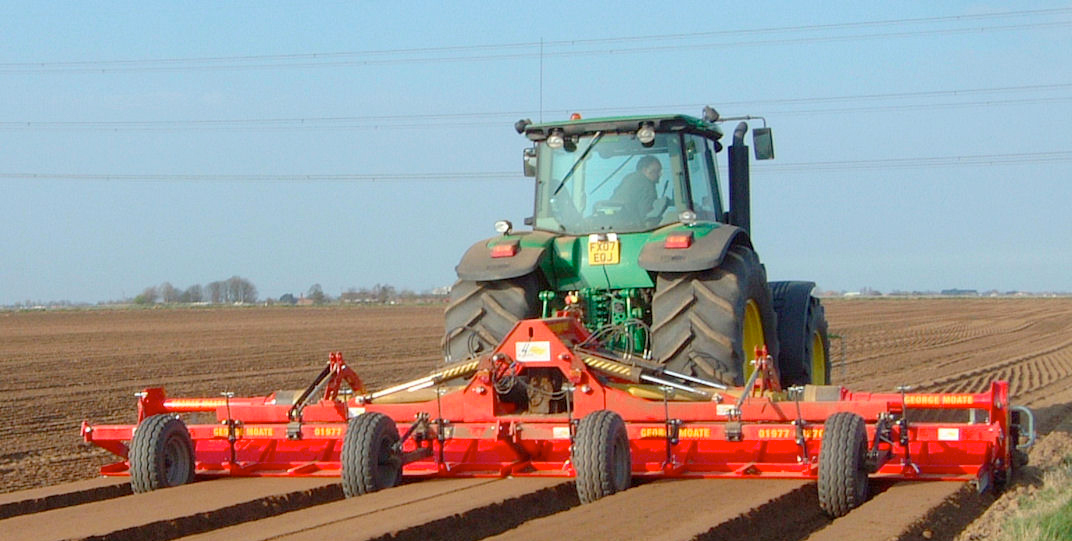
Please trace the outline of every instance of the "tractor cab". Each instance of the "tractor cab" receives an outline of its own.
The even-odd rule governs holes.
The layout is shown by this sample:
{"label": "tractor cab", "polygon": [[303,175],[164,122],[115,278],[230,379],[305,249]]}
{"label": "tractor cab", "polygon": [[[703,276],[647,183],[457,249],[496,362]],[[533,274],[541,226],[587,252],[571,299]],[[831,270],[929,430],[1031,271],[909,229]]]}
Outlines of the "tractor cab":
{"label": "tractor cab", "polygon": [[716,125],[694,118],[680,115],[668,117],[637,117],[610,119],[580,120],[543,124],[519,124],[520,129],[535,145],[525,150],[525,171],[536,178],[536,198],[533,225],[535,229],[568,235],[643,232],[680,221],[684,211],[688,220],[725,221],[714,153],[722,148],[718,141],[722,134]]}

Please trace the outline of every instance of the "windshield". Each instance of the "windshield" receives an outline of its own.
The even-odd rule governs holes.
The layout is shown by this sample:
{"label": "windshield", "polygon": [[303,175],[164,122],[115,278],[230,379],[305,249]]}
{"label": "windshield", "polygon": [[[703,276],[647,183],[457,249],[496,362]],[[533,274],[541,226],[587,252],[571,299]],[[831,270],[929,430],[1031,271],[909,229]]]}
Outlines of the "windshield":
{"label": "windshield", "polygon": [[598,232],[628,232],[645,231],[676,221],[678,213],[688,207],[688,199],[684,192],[685,172],[682,166],[680,135],[659,133],[650,147],[644,147],[633,134],[594,134],[577,138],[554,150],[543,141],[537,145],[538,160],[535,228],[571,234],[584,234]]}

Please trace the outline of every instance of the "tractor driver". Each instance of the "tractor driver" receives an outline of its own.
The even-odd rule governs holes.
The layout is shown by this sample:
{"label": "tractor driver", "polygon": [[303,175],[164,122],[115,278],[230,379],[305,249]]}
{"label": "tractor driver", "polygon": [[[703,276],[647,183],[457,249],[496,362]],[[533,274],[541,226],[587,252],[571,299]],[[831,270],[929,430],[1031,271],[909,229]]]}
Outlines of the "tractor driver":
{"label": "tractor driver", "polygon": [[649,155],[641,158],[638,162],[635,171],[626,176],[612,194],[610,200],[622,205],[621,211],[626,219],[633,221],[641,221],[651,212],[657,196],[656,185],[661,175],[662,165],[656,157]]}

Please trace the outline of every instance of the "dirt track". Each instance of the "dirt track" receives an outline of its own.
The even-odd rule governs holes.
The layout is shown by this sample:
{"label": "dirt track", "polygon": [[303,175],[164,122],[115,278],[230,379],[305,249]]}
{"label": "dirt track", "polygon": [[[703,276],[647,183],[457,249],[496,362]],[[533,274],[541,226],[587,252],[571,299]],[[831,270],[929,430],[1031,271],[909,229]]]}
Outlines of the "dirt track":
{"label": "dirt track", "polygon": [[[578,506],[569,480],[462,480],[415,483],[355,500],[340,501],[338,486],[290,479],[255,485],[239,490],[235,483],[207,482],[150,495],[128,495],[123,484],[99,482],[0,495],[0,531],[46,532],[45,527],[64,522],[62,513],[76,513],[78,529],[56,530],[55,539],[96,535],[103,539],[169,539],[199,533],[206,538],[244,539],[337,537],[340,531],[351,537],[478,539],[507,531],[511,539],[545,539],[559,531],[587,531],[598,537],[722,538],[738,534],[760,539],[913,538],[950,539],[992,501],[952,483],[886,485],[869,503],[834,522],[818,513],[813,483],[705,480],[647,483],[590,506]],[[0,431],[0,493],[93,477],[96,467],[109,460],[105,452],[80,447],[77,428],[83,417],[98,422],[133,422],[135,390],[164,383],[172,395],[262,394],[275,389],[301,387],[322,365],[328,351],[340,349],[372,388],[420,374],[437,362],[442,307],[386,307],[355,309],[274,309],[160,310],[132,312],[0,313],[0,403],[5,415]],[[848,365],[834,372],[835,380],[854,389],[886,391],[904,383],[926,391],[979,391],[993,379],[1009,379],[1016,402],[1037,408],[1044,433],[1072,413],[1072,395],[1063,384],[1072,373],[1072,299],[835,301],[826,303],[832,332],[843,336]],[[167,516],[149,512],[165,497],[186,501],[193,506],[171,506]],[[102,518],[103,531],[84,518],[119,512],[125,521]],[[837,361],[842,344],[835,340],[831,351]],[[292,508],[302,510],[264,519]]]}

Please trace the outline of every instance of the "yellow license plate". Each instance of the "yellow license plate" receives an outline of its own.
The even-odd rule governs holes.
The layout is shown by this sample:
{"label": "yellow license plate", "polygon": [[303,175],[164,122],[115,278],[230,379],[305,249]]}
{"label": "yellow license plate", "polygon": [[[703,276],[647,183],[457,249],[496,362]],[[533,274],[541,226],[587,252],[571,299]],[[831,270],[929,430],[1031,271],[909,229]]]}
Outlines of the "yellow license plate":
{"label": "yellow license plate", "polygon": [[590,265],[613,265],[620,263],[620,243],[616,240],[591,240],[588,245],[588,260]]}

